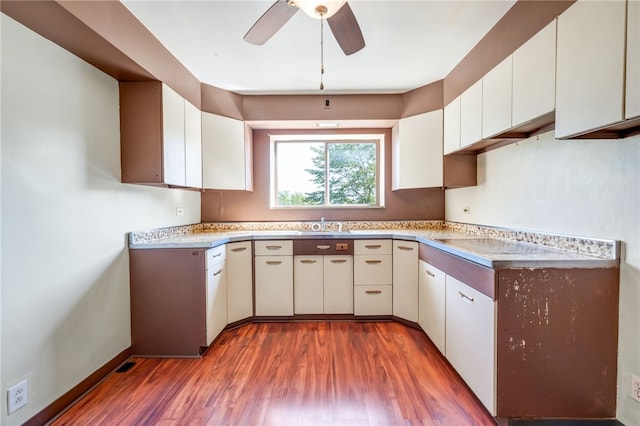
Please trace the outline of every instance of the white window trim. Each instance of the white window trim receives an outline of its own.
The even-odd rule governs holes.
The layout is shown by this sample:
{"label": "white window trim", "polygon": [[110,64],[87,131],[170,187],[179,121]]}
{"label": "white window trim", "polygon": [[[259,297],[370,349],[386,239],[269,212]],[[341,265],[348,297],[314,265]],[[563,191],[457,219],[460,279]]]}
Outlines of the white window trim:
{"label": "white window trim", "polygon": [[[302,131],[301,134],[270,135],[270,163],[269,167],[270,173],[270,195],[269,197],[270,209],[284,209],[288,210],[295,209],[375,209],[384,208],[385,204],[385,177],[384,173],[385,169],[385,134],[361,134],[351,133],[345,134],[341,133],[335,134],[304,134]],[[349,205],[295,206],[277,206],[275,158],[275,146],[277,142],[286,142],[288,141],[320,141],[324,142],[331,141],[370,141],[377,144],[377,180],[376,184],[377,196],[377,205],[371,206]]]}

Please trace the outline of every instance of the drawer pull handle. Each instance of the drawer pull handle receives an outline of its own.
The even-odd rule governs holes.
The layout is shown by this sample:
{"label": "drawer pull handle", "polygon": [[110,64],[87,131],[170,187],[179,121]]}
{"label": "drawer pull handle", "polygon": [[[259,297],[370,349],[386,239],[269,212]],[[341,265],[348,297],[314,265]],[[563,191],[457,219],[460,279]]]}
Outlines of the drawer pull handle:
{"label": "drawer pull handle", "polygon": [[377,264],[382,263],[382,260],[366,260],[365,263],[368,264]]}
{"label": "drawer pull handle", "polygon": [[434,274],[428,270],[426,270],[424,271],[428,274],[427,275],[433,278],[435,278],[435,274]]}
{"label": "drawer pull handle", "polygon": [[411,251],[415,248],[408,246],[396,246],[401,250]]}
{"label": "drawer pull handle", "polygon": [[382,290],[366,290],[365,293],[368,294],[378,294],[382,293]]}
{"label": "drawer pull handle", "polygon": [[474,298],[468,296],[462,292],[460,291],[458,291],[459,294],[461,298],[466,299],[470,303],[474,302]]}
{"label": "drawer pull handle", "polygon": [[331,248],[331,246],[329,245],[317,245],[317,249],[322,250],[326,250]]}
{"label": "drawer pull handle", "polygon": [[237,247],[239,248],[234,248],[230,250],[233,252],[239,252],[243,251],[247,249],[247,247]]}
{"label": "drawer pull handle", "polygon": [[222,254],[222,252],[212,255],[213,258],[216,258],[221,256]]}
{"label": "drawer pull handle", "polygon": [[267,244],[266,249],[271,250],[278,250],[282,248],[282,246],[280,245],[268,245]]}
{"label": "drawer pull handle", "polygon": [[266,264],[269,265],[278,265],[282,264],[282,261],[266,261]]}
{"label": "drawer pull handle", "polygon": [[317,262],[316,260],[310,259],[304,259],[300,260],[301,263],[306,264],[313,264]]}
{"label": "drawer pull handle", "polygon": [[345,259],[333,259],[332,258],[331,263],[345,263],[348,261]]}
{"label": "drawer pull handle", "polygon": [[221,274],[222,273],[222,269],[218,271],[213,274],[213,276],[217,276]]}
{"label": "drawer pull handle", "polygon": [[370,245],[365,245],[365,248],[370,249],[377,249],[383,247],[379,244],[372,244]]}

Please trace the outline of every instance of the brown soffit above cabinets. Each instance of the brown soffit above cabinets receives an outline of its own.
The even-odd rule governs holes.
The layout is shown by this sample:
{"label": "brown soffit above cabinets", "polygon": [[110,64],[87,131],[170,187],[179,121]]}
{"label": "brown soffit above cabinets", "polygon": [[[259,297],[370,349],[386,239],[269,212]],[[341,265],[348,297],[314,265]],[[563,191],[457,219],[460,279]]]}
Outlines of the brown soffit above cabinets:
{"label": "brown soffit above cabinets", "polygon": [[332,95],[334,107],[328,111],[319,107],[327,96],[323,95],[244,96],[199,82],[119,1],[27,1],[3,0],[0,4],[2,12],[105,72],[120,81],[134,81],[157,80],[164,82],[201,110],[248,121],[294,119],[320,120],[325,119],[397,119],[441,108],[456,97],[571,5],[576,0],[518,0],[508,12],[444,79],[402,94],[390,95]]}

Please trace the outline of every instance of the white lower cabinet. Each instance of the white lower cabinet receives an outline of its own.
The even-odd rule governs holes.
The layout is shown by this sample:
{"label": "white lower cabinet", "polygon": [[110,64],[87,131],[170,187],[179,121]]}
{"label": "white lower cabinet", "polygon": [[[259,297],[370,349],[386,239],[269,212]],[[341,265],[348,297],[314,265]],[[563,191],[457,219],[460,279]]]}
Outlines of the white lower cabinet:
{"label": "white lower cabinet", "polygon": [[220,246],[207,251],[206,256],[206,301],[206,338],[207,346],[211,344],[227,325],[227,288],[226,273],[225,246]]}
{"label": "white lower cabinet", "polygon": [[445,311],[446,289],[446,274],[440,270],[422,260],[419,260],[419,295],[418,299],[419,307],[418,322],[423,330],[444,356],[445,353]]}
{"label": "white lower cabinet", "polygon": [[295,255],[294,260],[294,314],[353,314],[353,257],[349,255]]}
{"label": "white lower cabinet", "polygon": [[292,241],[255,241],[255,248],[255,312],[256,316],[292,316],[294,302],[293,293],[293,266]]}
{"label": "white lower cabinet", "polygon": [[392,271],[393,281],[393,315],[406,320],[418,323],[418,243],[409,241],[393,240],[393,266]]}
{"label": "white lower cabinet", "polygon": [[324,281],[323,266],[324,268],[323,256],[294,256],[294,268],[293,272],[294,282],[294,314],[321,314],[324,310]]}
{"label": "white lower cabinet", "polygon": [[324,314],[353,314],[354,310],[353,294],[353,256],[347,255],[325,255],[323,261],[324,285]]}
{"label": "white lower cabinet", "polygon": [[250,241],[231,243],[226,245],[227,294],[227,323],[230,324],[253,316],[253,257]]}
{"label": "white lower cabinet", "polygon": [[393,307],[392,240],[355,240],[354,245],[354,315],[392,315]]}
{"label": "white lower cabinet", "polygon": [[496,414],[496,302],[490,298],[452,277],[446,275],[446,335],[445,350],[447,359],[493,416]]}

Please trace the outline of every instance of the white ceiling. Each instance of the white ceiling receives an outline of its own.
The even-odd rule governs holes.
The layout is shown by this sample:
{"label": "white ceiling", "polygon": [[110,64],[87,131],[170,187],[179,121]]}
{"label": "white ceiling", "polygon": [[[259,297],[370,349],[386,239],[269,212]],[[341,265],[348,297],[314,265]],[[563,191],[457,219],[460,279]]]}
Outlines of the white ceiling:
{"label": "white ceiling", "polygon": [[243,37],[252,25],[275,1],[229,0],[188,1],[180,0],[122,0],[123,4],[155,35],[166,48],[202,82],[241,94],[278,94],[401,93],[444,78],[512,6],[516,0],[415,0],[411,1],[349,0],[350,5],[360,25],[366,44],[364,50],[345,57],[326,24],[324,38],[325,90],[320,93],[320,22],[298,11],[289,22],[264,45],[256,46],[243,41]]}

